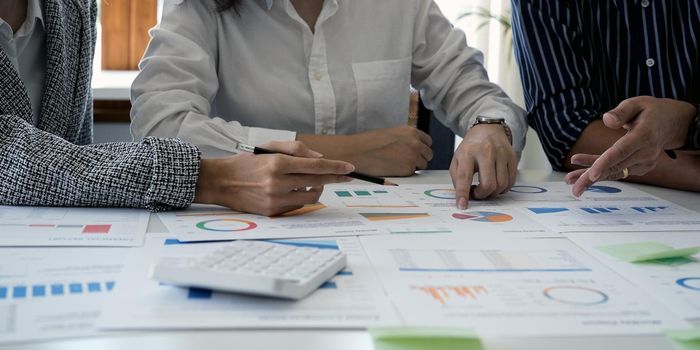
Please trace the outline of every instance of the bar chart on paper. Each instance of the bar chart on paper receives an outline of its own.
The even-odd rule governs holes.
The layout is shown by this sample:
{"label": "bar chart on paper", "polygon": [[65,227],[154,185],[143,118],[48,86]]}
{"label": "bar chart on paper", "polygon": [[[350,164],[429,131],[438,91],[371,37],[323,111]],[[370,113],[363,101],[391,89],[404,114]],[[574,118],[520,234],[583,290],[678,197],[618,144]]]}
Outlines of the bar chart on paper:
{"label": "bar chart on paper", "polygon": [[0,246],[138,246],[142,244],[147,227],[150,214],[147,210],[131,209],[105,208],[28,207],[16,207],[0,206]]}
{"label": "bar chart on paper", "polygon": [[180,259],[188,260],[216,249],[220,243],[192,244],[164,244],[165,236],[149,235],[144,247],[131,257],[140,264],[129,265],[118,281],[113,302],[105,308],[100,325],[107,329],[151,329],[262,328],[357,328],[398,323],[394,309],[384,293],[375,275],[369,268],[369,264],[357,237],[342,237],[333,239],[273,240],[277,243],[305,247],[317,247],[323,249],[337,249],[347,253],[348,266],[307,297],[298,301],[250,296],[232,293],[222,293],[206,289],[173,287],[150,279],[140,266],[148,266],[157,259],[167,258],[174,262]]}
{"label": "bar chart on paper", "polygon": [[452,327],[456,325],[473,328],[481,334],[497,335],[638,334],[660,334],[665,328],[683,326],[684,322],[673,315],[659,303],[613,272],[568,240],[555,239],[527,240],[512,238],[457,235],[431,235],[429,240],[419,236],[401,236],[386,235],[359,238],[386,291],[407,326]]}
{"label": "bar chart on paper", "polygon": [[679,206],[663,200],[656,200],[652,201],[632,201],[620,202],[583,201],[573,205],[561,205],[564,203],[552,203],[553,205],[529,205],[525,211],[531,218],[557,232],[608,232],[671,231],[691,231],[700,229],[700,220],[695,213]]}
{"label": "bar chart on paper", "polygon": [[121,270],[126,257],[132,251],[128,249],[109,247],[100,248],[60,247],[32,248],[3,248],[0,257],[0,343],[8,342],[91,335],[96,332],[93,325],[106,298],[110,296],[116,286],[116,277]]}

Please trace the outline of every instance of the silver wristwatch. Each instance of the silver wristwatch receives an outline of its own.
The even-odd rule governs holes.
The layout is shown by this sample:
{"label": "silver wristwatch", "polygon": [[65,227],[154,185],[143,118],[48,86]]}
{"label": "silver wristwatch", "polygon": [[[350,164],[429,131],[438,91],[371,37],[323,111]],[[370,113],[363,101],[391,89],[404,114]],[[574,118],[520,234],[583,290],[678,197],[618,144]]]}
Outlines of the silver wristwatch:
{"label": "silver wristwatch", "polygon": [[487,117],[483,116],[478,116],[475,121],[470,128],[480,124],[499,124],[503,127],[507,137],[511,145],[513,144],[513,139],[511,130],[508,126],[504,118]]}

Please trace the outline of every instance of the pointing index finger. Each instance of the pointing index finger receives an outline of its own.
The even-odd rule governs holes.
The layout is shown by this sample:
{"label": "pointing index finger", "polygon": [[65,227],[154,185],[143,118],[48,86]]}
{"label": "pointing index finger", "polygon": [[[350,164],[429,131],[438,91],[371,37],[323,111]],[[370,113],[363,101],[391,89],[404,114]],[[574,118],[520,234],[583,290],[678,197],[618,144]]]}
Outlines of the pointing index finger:
{"label": "pointing index finger", "polygon": [[588,176],[592,182],[596,182],[601,178],[614,166],[624,161],[632,155],[637,150],[642,146],[642,143],[638,141],[633,132],[630,132],[617,141],[596,160],[588,171]]}

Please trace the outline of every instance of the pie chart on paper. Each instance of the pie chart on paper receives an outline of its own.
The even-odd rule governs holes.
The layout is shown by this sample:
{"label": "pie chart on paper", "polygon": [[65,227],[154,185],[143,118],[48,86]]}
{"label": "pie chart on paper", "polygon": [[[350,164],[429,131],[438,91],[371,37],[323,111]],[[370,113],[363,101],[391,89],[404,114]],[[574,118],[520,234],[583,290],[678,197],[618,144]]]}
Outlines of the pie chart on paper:
{"label": "pie chart on paper", "polygon": [[456,213],[452,214],[452,217],[459,220],[468,220],[480,222],[495,223],[504,222],[508,222],[513,220],[512,216],[507,214],[496,212],[480,211],[478,212],[470,212]]}

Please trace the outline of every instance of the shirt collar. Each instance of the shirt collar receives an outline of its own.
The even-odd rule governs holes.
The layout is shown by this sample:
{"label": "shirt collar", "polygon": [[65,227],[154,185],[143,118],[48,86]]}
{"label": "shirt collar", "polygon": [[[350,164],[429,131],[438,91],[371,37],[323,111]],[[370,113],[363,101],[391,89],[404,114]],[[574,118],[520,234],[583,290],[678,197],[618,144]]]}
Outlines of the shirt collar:
{"label": "shirt collar", "polygon": [[17,37],[25,36],[31,34],[35,29],[37,23],[43,27],[44,21],[43,17],[42,0],[29,0],[28,3],[27,15],[25,21],[15,35]]}

